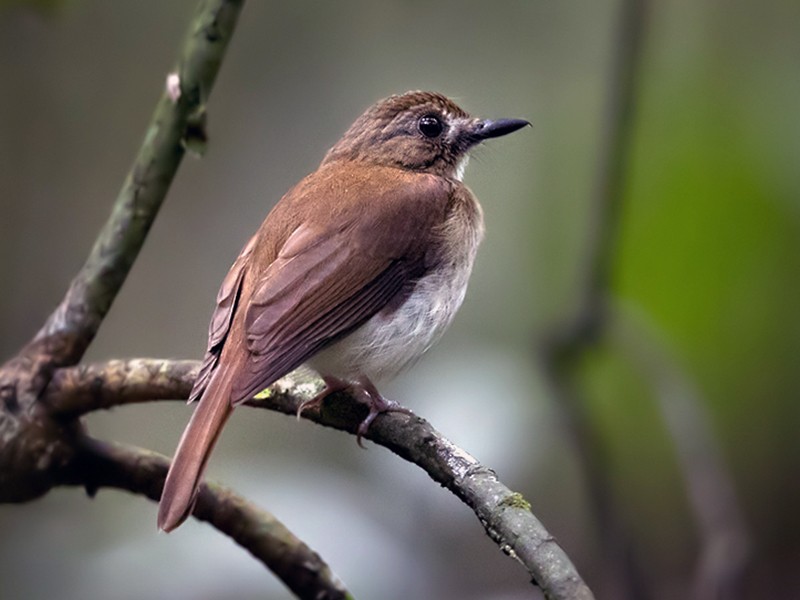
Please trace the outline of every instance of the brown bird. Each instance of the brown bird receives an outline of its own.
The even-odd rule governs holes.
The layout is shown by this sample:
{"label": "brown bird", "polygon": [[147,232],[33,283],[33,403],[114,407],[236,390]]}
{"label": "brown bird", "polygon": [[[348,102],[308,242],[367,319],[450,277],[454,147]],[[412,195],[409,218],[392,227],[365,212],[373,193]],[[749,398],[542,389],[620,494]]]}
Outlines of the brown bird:
{"label": "brown bird", "polygon": [[391,378],[425,352],[445,331],[462,302],[483,228],[482,209],[474,196],[461,181],[469,149],[481,141],[511,133],[529,124],[521,119],[481,120],[470,116],[442,94],[411,92],[383,99],[368,109],[329,151],[317,170],[303,179],[283,197],[239,255],[221,286],[210,325],[207,351],[189,400],[200,400],[182,436],[165,482],[159,508],[158,527],[168,532],[181,524],[191,511],[208,457],[233,408],[305,362],[321,374],[328,387],[309,403],[317,403],[334,390],[348,389],[369,404],[370,413],[359,428],[359,438],[379,413],[400,408],[380,395],[373,382]]}

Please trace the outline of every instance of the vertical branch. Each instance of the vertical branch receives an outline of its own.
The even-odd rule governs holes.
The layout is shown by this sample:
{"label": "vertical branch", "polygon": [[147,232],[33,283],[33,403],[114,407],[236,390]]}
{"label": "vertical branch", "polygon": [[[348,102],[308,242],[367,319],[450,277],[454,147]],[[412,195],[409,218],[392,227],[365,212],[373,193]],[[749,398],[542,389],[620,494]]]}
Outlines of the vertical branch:
{"label": "vertical branch", "polygon": [[202,137],[204,106],[233,33],[244,0],[202,0],[192,21],[181,50],[176,70],[168,79],[168,85],[158,104],[138,154],[115,203],[110,217],[100,233],[86,262],[72,282],[64,298],[35,337],[15,356],[0,366],[0,465],[0,498],[22,501],[41,495],[52,487],[55,473],[74,458],[76,437],[82,429],[77,421],[64,424],[53,420],[39,401],[55,367],[77,364],[93,339],[130,270],[141,248],[185,152],[184,146]]}
{"label": "vertical branch", "polygon": [[48,348],[52,362],[63,365],[77,362],[93,339],[140,251],[184,155],[186,144],[192,141],[187,133],[201,128],[206,102],[234,30],[244,0],[204,0],[200,5],[186,35],[175,70],[157,106],[140,149],[119,193],[110,217],[101,231],[84,265],[73,280],[64,298],[36,336],[37,341],[46,339],[55,340]]}
{"label": "vertical branch", "polygon": [[589,231],[578,274],[577,306],[574,312],[553,331],[540,347],[542,361],[553,398],[562,409],[567,428],[571,432],[582,469],[602,541],[606,563],[604,571],[613,583],[615,598],[644,598],[642,575],[634,560],[625,526],[615,507],[612,490],[606,477],[606,464],[603,443],[590,421],[575,381],[576,373],[585,355],[598,344],[607,327],[607,293],[610,286],[610,273],[616,248],[624,180],[629,154],[635,102],[645,30],[646,0],[622,0],[610,75],[599,161],[589,209]]}
{"label": "vertical branch", "polygon": [[616,251],[625,179],[629,159],[635,110],[635,103],[646,24],[647,0],[622,0],[614,57],[612,62],[601,147],[590,207],[587,243],[579,274],[580,303],[571,330],[563,344],[578,348],[589,345],[593,340],[593,333],[599,333],[605,327],[607,291],[610,287],[610,274]]}
{"label": "vertical branch", "polygon": [[563,409],[567,425],[573,436],[606,553],[605,573],[610,577],[614,598],[645,598],[647,593],[641,565],[636,561],[627,527],[617,509],[607,477],[604,445],[586,410],[574,379],[584,357],[602,341],[611,338],[652,382],[660,410],[675,450],[702,547],[695,572],[694,593],[697,598],[733,597],[748,559],[750,538],[734,488],[719,451],[708,415],[693,385],[666,350],[660,346],[654,334],[609,307],[610,275],[614,260],[633,120],[635,96],[645,30],[646,0],[623,0],[620,27],[613,66],[601,155],[591,202],[588,241],[579,272],[580,289],[577,309],[543,348],[543,357],[552,392]]}

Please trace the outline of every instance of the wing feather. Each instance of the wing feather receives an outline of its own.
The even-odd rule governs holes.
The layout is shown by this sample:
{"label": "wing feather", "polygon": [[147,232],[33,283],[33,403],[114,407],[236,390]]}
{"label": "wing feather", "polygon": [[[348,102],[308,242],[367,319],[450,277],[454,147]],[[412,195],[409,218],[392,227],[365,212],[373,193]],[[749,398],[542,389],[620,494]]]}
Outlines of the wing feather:
{"label": "wing feather", "polygon": [[221,350],[230,330],[233,318],[240,296],[247,263],[252,253],[257,237],[253,236],[244,247],[223,281],[218,292],[216,304],[209,326],[207,350],[191,392],[188,401],[192,402],[200,398],[210,382],[213,373],[218,363]]}
{"label": "wing feather", "polygon": [[[381,261],[356,253],[339,234],[330,237],[304,252],[291,258],[292,268],[286,269],[276,260],[267,272],[248,307],[246,318],[247,343],[250,354],[247,372],[237,378],[232,397],[234,403],[245,401],[287,372],[297,367],[325,346],[362,324],[387,304],[410,280],[421,261],[386,259]],[[297,270],[304,273],[303,277],[296,277]]]}

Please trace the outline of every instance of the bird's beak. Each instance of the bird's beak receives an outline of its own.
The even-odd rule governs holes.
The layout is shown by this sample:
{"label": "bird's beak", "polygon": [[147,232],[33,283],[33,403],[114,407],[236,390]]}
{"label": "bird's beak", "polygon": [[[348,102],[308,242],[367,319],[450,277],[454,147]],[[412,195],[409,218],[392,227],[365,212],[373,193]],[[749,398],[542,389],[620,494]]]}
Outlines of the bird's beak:
{"label": "bird's beak", "polygon": [[531,124],[525,119],[498,119],[496,120],[480,120],[475,123],[470,133],[470,137],[476,141],[476,142],[491,138],[495,138],[509,134]]}

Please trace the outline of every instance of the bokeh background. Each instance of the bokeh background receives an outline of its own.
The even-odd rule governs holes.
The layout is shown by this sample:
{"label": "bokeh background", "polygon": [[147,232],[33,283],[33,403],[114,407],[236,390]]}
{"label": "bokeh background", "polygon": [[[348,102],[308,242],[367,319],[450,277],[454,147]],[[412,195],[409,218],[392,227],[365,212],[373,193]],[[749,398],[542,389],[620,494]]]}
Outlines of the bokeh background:
{"label": "bokeh background", "polygon": [[[463,309],[441,344],[385,392],[421,414],[524,494],[600,598],[626,598],[608,563],[609,544],[563,413],[545,382],[536,347],[544,335],[575,308],[598,163],[604,151],[603,124],[620,4],[612,1],[518,2],[337,1],[247,4],[208,107],[211,142],[205,158],[185,160],[149,239],[86,360],[141,356],[200,358],[216,288],[243,242],[286,189],[312,169],[360,111],[380,97],[410,89],[442,90],[475,114],[528,118],[534,126],[476,151],[465,178],[485,207],[488,232]],[[648,16],[612,271],[615,318],[608,335],[579,365],[578,397],[603,453],[601,474],[613,502],[640,598],[693,598],[700,556],[745,556],[726,598],[800,598],[800,367],[800,4],[794,0],[667,0],[653,4]],[[0,357],[7,358],[37,330],[85,258],[132,160],[196,2],[73,1],[0,4]],[[468,509],[415,468],[374,445],[362,452],[349,436],[276,414],[240,410],[227,427],[208,474],[242,492],[282,520],[324,557],[358,598],[514,599],[536,597],[523,569],[500,552]],[[154,503],[107,489],[91,500],[78,489],[60,489],[31,504],[0,507],[0,598],[287,598],[289,592],[245,552],[207,526],[190,521],[171,536],[156,533]],[[183,404],[163,402],[95,414],[87,421],[92,434],[171,453],[190,411]],[[685,481],[709,449],[720,460],[707,479],[706,514],[700,516]],[[685,440],[700,454],[678,459]],[[736,528],[726,529],[733,501]],[[720,478],[732,486],[715,497]]]}

